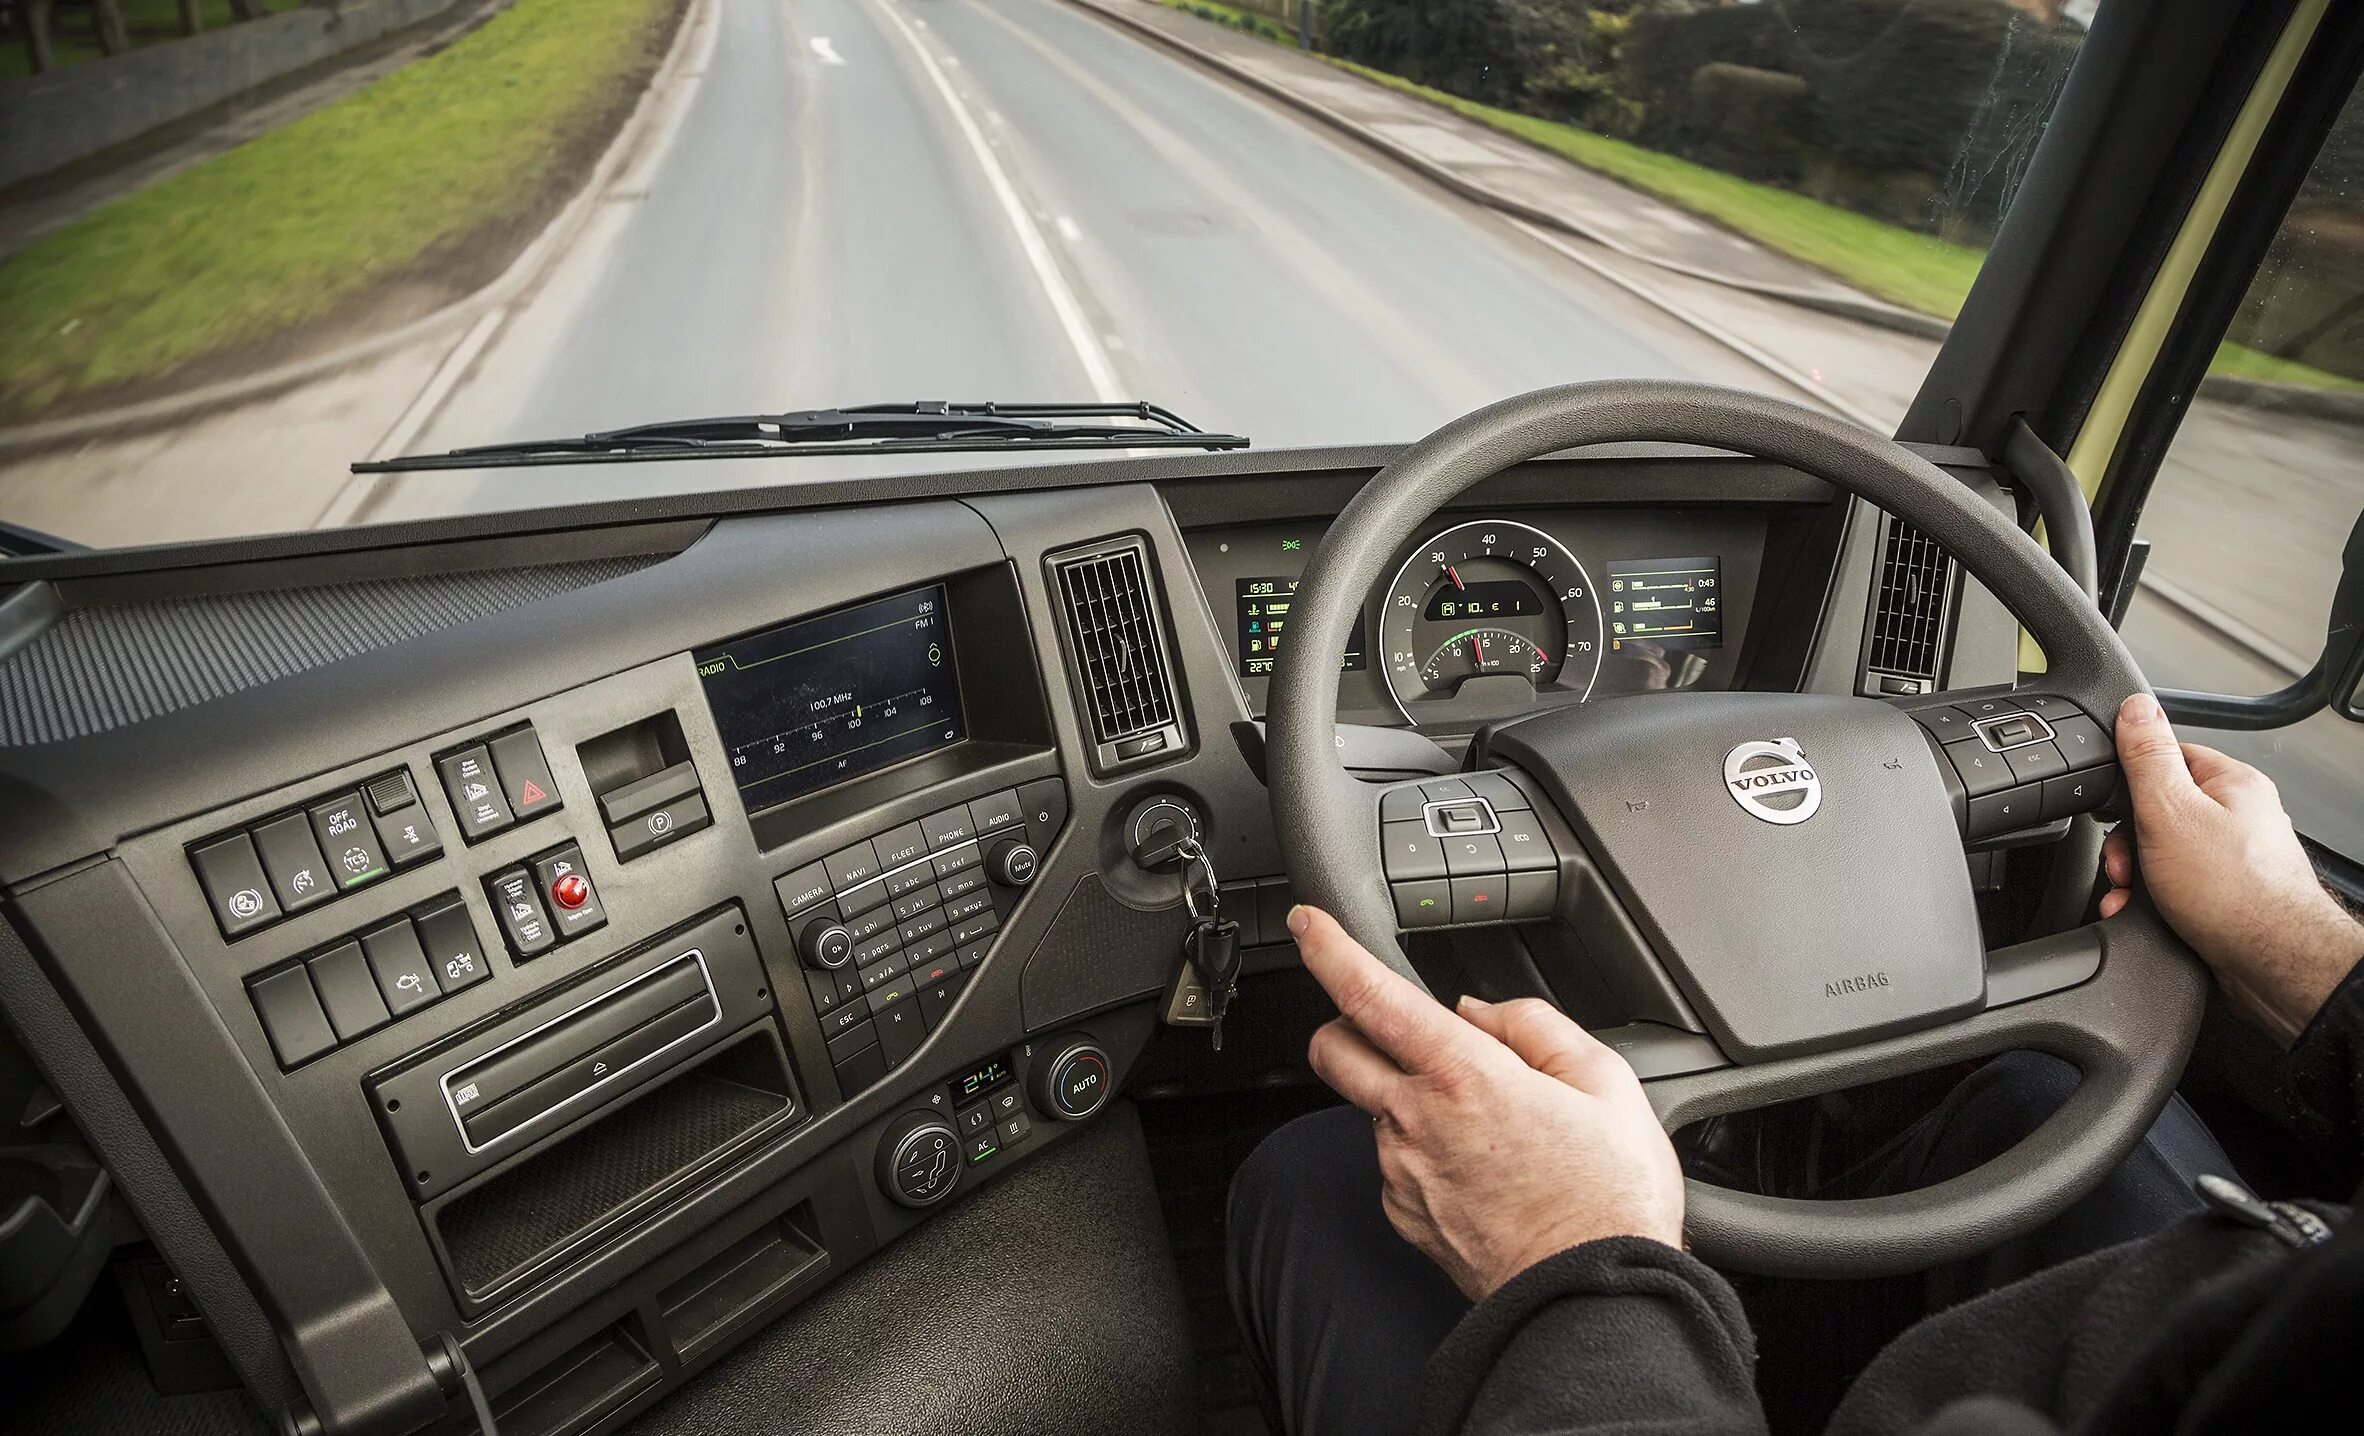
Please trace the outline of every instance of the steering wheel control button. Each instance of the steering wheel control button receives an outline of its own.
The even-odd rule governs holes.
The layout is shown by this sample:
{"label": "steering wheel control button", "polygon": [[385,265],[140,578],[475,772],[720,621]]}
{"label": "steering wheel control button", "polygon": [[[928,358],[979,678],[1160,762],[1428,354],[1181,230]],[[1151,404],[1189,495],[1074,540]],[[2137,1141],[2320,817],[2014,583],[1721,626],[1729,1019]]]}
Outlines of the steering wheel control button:
{"label": "steering wheel control button", "polygon": [[1384,791],[1381,797],[1381,818],[1382,822],[1420,821],[1427,798],[1416,783]]}
{"label": "steering wheel control button", "polygon": [[2108,803],[2117,788],[2118,770],[2112,767],[2074,771],[2043,782],[2039,816],[2043,822],[2090,812]]}
{"label": "steering wheel control button", "polygon": [[1503,854],[1506,870],[1513,872],[1556,872],[1558,859],[1547,834],[1532,811],[1500,814],[1500,830],[1495,836]]}
{"label": "steering wheel control button", "polygon": [[487,880],[488,895],[512,953],[521,959],[530,959],[550,950],[557,944],[557,937],[531,875],[523,868],[512,868]]}
{"label": "steering wheel control button", "polygon": [[1484,834],[1472,837],[1454,837],[1441,840],[1448,875],[1455,878],[1501,874],[1506,870],[1502,846],[1492,834]]}
{"label": "steering wheel control button", "polygon": [[1439,879],[1390,883],[1399,926],[1408,929],[1449,925],[1452,921],[1452,902],[1450,885],[1445,879]]}
{"label": "steering wheel control button", "polygon": [[1423,821],[1407,821],[1382,824],[1383,869],[1389,881],[1437,879],[1448,875],[1443,843],[1428,832]]}
{"label": "steering wheel control button", "polygon": [[273,893],[284,911],[291,914],[330,899],[338,890],[305,815],[290,814],[257,827],[252,835]]}
{"label": "steering wheel control button", "polygon": [[1476,834],[1489,834],[1499,830],[1499,823],[1491,808],[1482,800],[1471,798],[1428,803],[1424,805],[1424,820],[1430,834],[1443,838]]}
{"label": "steering wheel control button", "polygon": [[478,744],[436,760],[437,773],[460,823],[463,837],[470,843],[479,842],[514,825],[516,820],[498,784],[487,747]]}
{"label": "steering wheel control button", "polygon": [[2070,700],[2055,695],[2021,692],[2016,692],[2011,696],[2025,712],[2038,715],[2056,725],[2064,718],[2082,716],[2082,711]]}
{"label": "steering wheel control button", "polygon": [[1112,1065],[1106,1051],[1088,1039],[1068,1036],[1044,1045],[1049,1057],[1030,1072],[1030,1087],[1035,1107],[1047,1116],[1066,1121],[1079,1121],[1092,1115],[1106,1103],[1113,1089]]}
{"label": "steering wheel control button", "polygon": [[936,1205],[953,1195],[962,1167],[962,1140],[944,1118],[932,1113],[915,1113],[896,1119],[882,1136],[877,1163],[877,1177],[885,1195],[906,1208],[920,1209]]}
{"label": "steering wheel control button", "polygon": [[1973,801],[2009,787],[2012,782],[2009,766],[2001,755],[1992,752],[1973,736],[1944,745],[1945,754],[1961,781],[1967,797]]}
{"label": "steering wheel control button", "polygon": [[192,850],[191,861],[217,922],[226,937],[237,937],[275,921],[281,913],[249,835],[237,832]]}
{"label": "steering wheel control button", "polygon": [[1478,771],[1461,775],[1459,780],[1468,786],[1475,796],[1486,801],[1498,814],[1516,811],[1529,811],[1532,807],[1531,799],[1505,775],[1498,771]]}
{"label": "steering wheel control button", "polygon": [[570,941],[604,926],[607,920],[604,908],[584,869],[584,862],[579,845],[570,843],[531,862],[536,884],[546,900],[558,941]]}
{"label": "steering wheel control button", "polygon": [[1911,710],[1910,716],[1941,742],[1950,742],[1974,736],[1970,716],[1949,704]]}
{"label": "steering wheel control button", "polygon": [[2025,711],[2013,697],[1996,696],[1962,702],[1954,706],[1974,720]]}
{"label": "steering wheel control button", "polygon": [[2041,821],[2041,787],[2013,788],[1970,798],[1967,808],[1967,835],[1973,839],[1983,839],[2019,830]]}
{"label": "steering wheel control button", "polygon": [[393,1018],[399,1018],[435,1002],[443,990],[408,918],[399,918],[362,934],[359,940],[379,989]]}
{"label": "steering wheel control button", "polygon": [[2008,749],[2002,755],[2012,774],[2015,784],[2022,786],[2038,783],[2068,771],[2069,765],[2058,749],[2050,741],[2040,740]]}
{"label": "steering wheel control button", "polygon": [[364,808],[358,791],[314,805],[307,813],[324,855],[330,877],[340,890],[350,891],[387,875],[392,870]]}
{"label": "steering wheel control button", "polygon": [[488,745],[494,770],[500,779],[502,791],[517,821],[525,821],[562,807],[562,802],[537,736],[530,726],[496,736]]}
{"label": "steering wheel control button", "polygon": [[304,966],[289,966],[254,981],[249,988],[250,999],[282,1069],[292,1069],[333,1049],[337,1041]]}
{"label": "steering wheel control button", "polygon": [[1556,909],[1558,894],[1558,878],[1556,872],[1513,871],[1507,875],[1507,897],[1505,919],[1512,921],[1530,921],[1551,917]]}
{"label": "steering wheel control button", "polygon": [[455,891],[411,914],[423,953],[447,995],[473,985],[491,976],[489,962],[463,900]]}
{"label": "steering wheel control button", "polygon": [[386,1024],[392,1017],[357,941],[349,939],[308,960],[312,982],[338,1040],[350,1042]]}
{"label": "steering wheel control button", "polygon": [[1993,718],[1976,720],[1973,726],[1990,751],[2003,752],[2047,741],[2053,736],[2050,726],[2039,716],[2023,713],[2015,713]]}
{"label": "steering wheel control button", "polygon": [[1508,888],[1506,875],[1496,874],[1479,877],[1457,877],[1450,879],[1453,919],[1456,924],[1472,924],[1505,921],[1508,916]]}
{"label": "steering wheel control button", "polygon": [[2097,723],[2080,713],[2053,720],[2054,742],[2072,771],[2115,761],[2114,745]]}

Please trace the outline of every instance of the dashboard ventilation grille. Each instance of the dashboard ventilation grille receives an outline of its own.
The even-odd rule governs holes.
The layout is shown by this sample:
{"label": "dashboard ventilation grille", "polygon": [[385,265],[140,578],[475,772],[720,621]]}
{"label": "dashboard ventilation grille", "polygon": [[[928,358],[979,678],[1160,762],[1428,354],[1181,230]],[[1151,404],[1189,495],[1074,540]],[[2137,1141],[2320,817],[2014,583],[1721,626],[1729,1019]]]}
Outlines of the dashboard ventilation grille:
{"label": "dashboard ventilation grille", "polygon": [[1954,574],[1954,561],[1938,543],[1901,519],[1889,518],[1886,526],[1867,662],[1869,690],[1882,693],[1918,693],[1934,690],[1938,680]]}
{"label": "dashboard ventilation grille", "polygon": [[1162,622],[1142,541],[1130,538],[1057,558],[1051,564],[1062,602],[1073,673],[1091,717],[1098,769],[1103,772],[1172,755],[1185,746]]}

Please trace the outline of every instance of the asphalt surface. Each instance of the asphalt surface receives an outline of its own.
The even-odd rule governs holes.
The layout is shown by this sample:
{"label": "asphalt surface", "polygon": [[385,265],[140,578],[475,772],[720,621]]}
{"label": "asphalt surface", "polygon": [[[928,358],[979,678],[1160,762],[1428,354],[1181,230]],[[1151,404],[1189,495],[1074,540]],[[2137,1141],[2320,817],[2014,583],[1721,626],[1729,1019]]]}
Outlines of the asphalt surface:
{"label": "asphalt surface", "polygon": [[[1740,362],[1502,224],[1160,50],[1052,0],[718,0],[718,33],[699,85],[644,185],[610,197],[615,214],[489,347],[415,448],[585,431],[663,417],[921,398],[1147,398],[1268,447],[1413,438],[1473,406],[1549,383],[1617,375],[1749,379]],[[782,480],[782,464],[586,470],[561,475],[406,479],[371,509],[372,518],[551,501],[555,482],[576,498]],[[929,466],[909,458],[852,461],[870,473]],[[799,476],[849,470],[833,459],[792,461]]]}

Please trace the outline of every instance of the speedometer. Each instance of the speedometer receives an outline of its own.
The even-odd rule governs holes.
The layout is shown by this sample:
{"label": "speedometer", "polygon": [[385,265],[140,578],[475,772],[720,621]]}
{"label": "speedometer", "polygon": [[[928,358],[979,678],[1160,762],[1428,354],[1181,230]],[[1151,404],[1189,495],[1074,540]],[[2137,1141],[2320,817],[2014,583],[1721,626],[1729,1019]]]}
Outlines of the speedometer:
{"label": "speedometer", "polygon": [[1502,520],[1477,520],[1455,525],[1420,542],[1399,570],[1386,593],[1379,629],[1386,678],[1397,707],[1414,723],[1446,716],[1441,710],[1475,684],[1490,710],[1543,692],[1588,696],[1601,664],[1603,622],[1588,573],[1562,543],[1530,525]]}

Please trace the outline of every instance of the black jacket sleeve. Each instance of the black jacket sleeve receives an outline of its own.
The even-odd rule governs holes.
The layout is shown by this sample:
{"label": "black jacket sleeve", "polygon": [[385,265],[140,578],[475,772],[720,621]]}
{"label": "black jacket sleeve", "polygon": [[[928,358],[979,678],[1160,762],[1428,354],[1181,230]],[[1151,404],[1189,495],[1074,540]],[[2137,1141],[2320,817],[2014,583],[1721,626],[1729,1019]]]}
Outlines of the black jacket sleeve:
{"label": "black jacket sleeve", "polygon": [[1656,1241],[1621,1236],[1574,1247],[1527,1269],[1469,1312],[1430,1360],[1422,1426],[1428,1432],[1543,1433],[1682,1433],[1686,1436],[1758,1435],[1766,1429],[1753,1384],[1754,1340],[1736,1294],[1724,1279],[1698,1260]]}
{"label": "black jacket sleeve", "polygon": [[2290,1072],[2299,1131],[2321,1158],[2338,1170],[2350,1169],[2364,1157],[2364,960],[2354,966],[2304,1030],[2292,1048]]}

